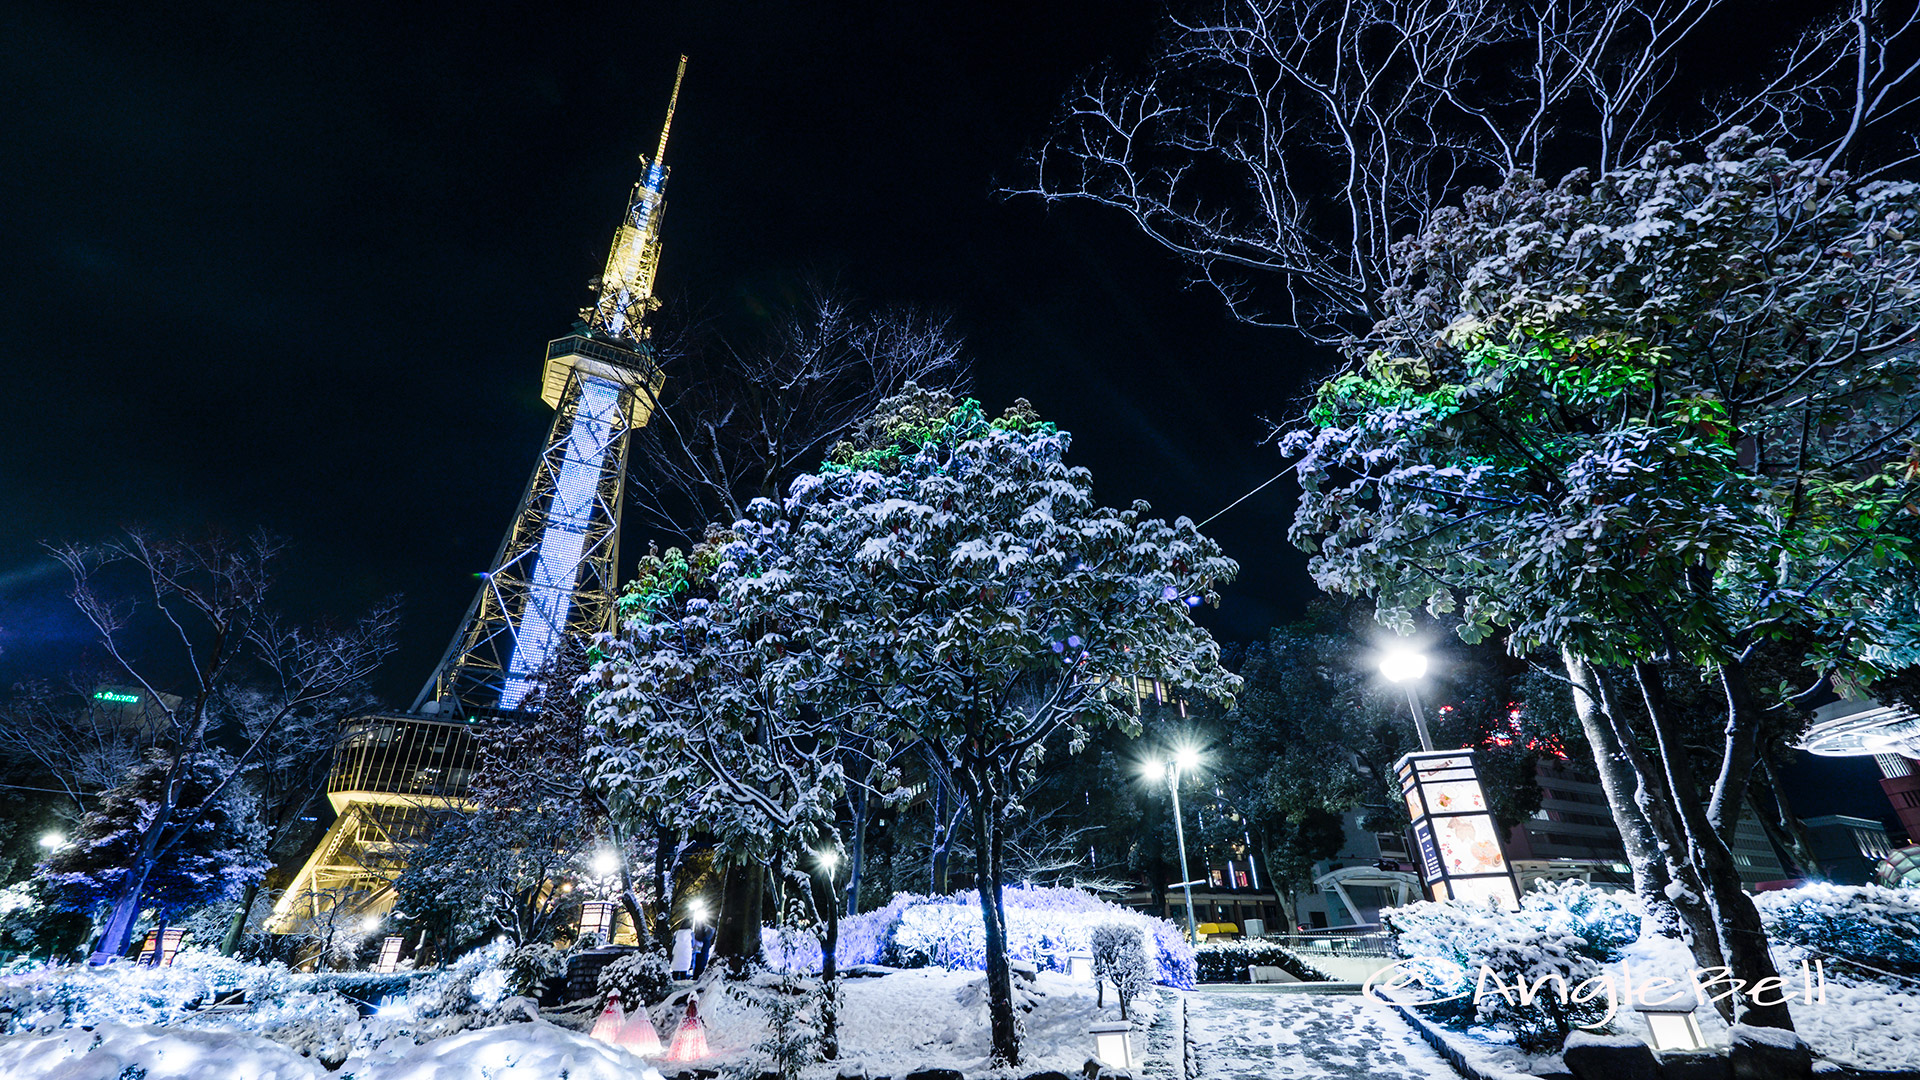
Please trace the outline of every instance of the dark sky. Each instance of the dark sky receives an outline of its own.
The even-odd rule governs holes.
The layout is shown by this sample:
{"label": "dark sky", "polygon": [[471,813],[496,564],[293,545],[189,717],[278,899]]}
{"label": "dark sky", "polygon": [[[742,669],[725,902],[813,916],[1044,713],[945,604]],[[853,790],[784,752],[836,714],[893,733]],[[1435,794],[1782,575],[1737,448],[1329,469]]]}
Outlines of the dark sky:
{"label": "dark sky", "polygon": [[[1258,416],[1283,410],[1316,358],[1292,340],[1231,325],[1210,296],[1183,291],[1179,267],[1110,218],[1000,199],[1076,74],[1110,57],[1127,64],[1152,44],[1155,6],[616,4],[585,14],[532,5],[434,14],[327,4],[87,5],[27,3],[0,15],[6,156],[0,338],[12,405],[0,434],[0,648],[8,676],[77,645],[41,540],[102,538],[124,523],[174,529],[267,527],[293,539],[285,602],[344,615],[393,590],[408,598],[404,647],[388,668],[389,690],[407,698],[432,669],[509,519],[551,415],[537,397],[541,351],[586,300],[643,149],[652,152],[677,53],[691,56],[673,140],[661,286],[739,329],[811,275],[829,274],[868,299],[949,310],[972,343],[978,395],[995,411],[1022,395],[1076,434],[1075,453],[1110,503],[1146,497],[1163,513],[1206,517],[1279,469]],[[1277,486],[1223,518],[1215,532],[1247,570],[1215,624],[1228,636],[1248,636],[1297,607],[1309,589],[1283,536],[1287,505]]]}
{"label": "dark sky", "polygon": [[[1161,513],[1205,518],[1276,472],[1279,458],[1259,438],[1326,358],[1287,336],[1233,325],[1210,294],[1184,290],[1180,267],[1113,217],[1001,199],[1077,74],[1105,61],[1132,67],[1158,33],[1158,4],[608,4],[577,12],[549,5],[87,4],[17,0],[0,13],[0,363],[8,377],[0,444],[0,682],[66,668],[86,645],[42,541],[102,539],[128,523],[169,531],[272,529],[294,541],[282,600],[292,611],[350,616],[388,592],[407,598],[404,640],[381,685],[401,705],[431,673],[509,519],[551,416],[537,394],[543,343],[568,329],[659,124],[677,54],[691,56],[674,134],[660,286],[739,330],[820,273],[875,301],[947,309],[972,343],[978,396],[994,411],[1022,395],[1070,431],[1104,501],[1150,500]],[[1292,495],[1276,484],[1209,528],[1244,569],[1212,623],[1224,638],[1247,638],[1295,612],[1313,591],[1284,535]]]}

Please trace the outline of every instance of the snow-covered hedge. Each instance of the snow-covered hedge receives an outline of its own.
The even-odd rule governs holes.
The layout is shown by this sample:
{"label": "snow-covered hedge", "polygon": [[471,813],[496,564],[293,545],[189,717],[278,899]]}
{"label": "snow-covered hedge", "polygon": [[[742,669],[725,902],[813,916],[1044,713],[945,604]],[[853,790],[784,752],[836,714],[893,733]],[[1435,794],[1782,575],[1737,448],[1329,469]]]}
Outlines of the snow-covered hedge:
{"label": "snow-covered hedge", "polygon": [[[257,1035],[335,1068],[349,1055],[397,1039],[418,1043],[469,1029],[530,1020],[535,1012],[529,999],[509,997],[504,946],[492,945],[465,956],[445,970],[402,975],[351,973],[300,975],[277,963],[254,963],[200,951],[182,951],[172,966],[151,968],[120,961],[106,966],[52,965],[0,975],[0,1035],[22,1035],[104,1025],[199,1028]],[[236,991],[244,994],[244,1007],[209,1010],[215,995]],[[362,1006],[390,1001],[371,1017],[361,1018]]]}
{"label": "snow-covered hedge", "polygon": [[1791,889],[1762,893],[1754,898],[1767,932],[1774,940],[1879,966],[1920,967],[1920,890],[1888,888],[1875,885],[1849,886],[1815,883]]}
{"label": "snow-covered hedge", "polygon": [[[1090,893],[1069,888],[1011,887],[1003,890],[1009,955],[1044,969],[1067,972],[1070,953],[1091,951],[1090,932],[1094,925],[1116,922],[1139,926],[1154,964],[1155,981],[1182,989],[1194,986],[1194,953],[1173,924],[1106,901]],[[977,893],[969,891],[946,896],[896,895],[885,907],[842,921],[835,956],[840,967],[876,962],[897,967],[936,967],[977,970],[984,967],[985,937]],[[782,970],[819,971],[818,943],[804,937],[781,945],[778,933],[769,927],[763,936],[763,953],[769,965]]]}
{"label": "snow-covered hedge", "polygon": [[[1535,1053],[1556,1050],[1574,1028],[1601,1021],[1606,1009],[1604,996],[1578,1003],[1558,993],[1555,986],[1573,987],[1596,976],[1640,936],[1640,915],[1614,896],[1576,881],[1559,885],[1545,884],[1524,896],[1518,913],[1475,902],[1423,902],[1381,913],[1397,952],[1419,976],[1425,998],[1454,998],[1428,1007],[1427,1014],[1444,1023],[1460,1026],[1476,1023],[1510,1032],[1521,1048]],[[1525,1003],[1518,993],[1501,993],[1499,987],[1538,986],[1544,979],[1547,990]],[[1485,970],[1487,992],[1475,995]]]}
{"label": "snow-covered hedge", "polygon": [[1196,951],[1197,978],[1203,982],[1247,982],[1248,976],[1247,967],[1254,965],[1278,967],[1304,982],[1333,981],[1331,976],[1308,963],[1292,951],[1277,944],[1256,939],[1203,942]]}

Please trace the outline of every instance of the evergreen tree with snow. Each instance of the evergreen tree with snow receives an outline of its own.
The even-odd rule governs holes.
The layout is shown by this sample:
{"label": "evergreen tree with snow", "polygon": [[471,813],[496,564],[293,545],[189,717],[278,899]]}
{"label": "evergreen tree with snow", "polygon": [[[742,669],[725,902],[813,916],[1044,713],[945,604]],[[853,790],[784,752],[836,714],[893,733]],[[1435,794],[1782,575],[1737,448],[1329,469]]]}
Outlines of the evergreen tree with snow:
{"label": "evergreen tree with snow", "polygon": [[153,909],[162,924],[194,908],[234,898],[260,881],[269,865],[262,856],[265,835],[255,804],[242,785],[215,792],[232,767],[224,754],[212,751],[183,770],[176,770],[166,751],[155,750],[118,785],[102,794],[93,810],[83,816],[70,842],[53,853],[38,869],[48,897],[60,910],[91,913],[115,901],[125,889],[141,833],[151,826],[173,784],[172,804],[193,823],[151,866],[139,894],[140,907]]}
{"label": "evergreen tree with snow", "polygon": [[799,477],[784,502],[757,501],[741,524],[742,568],[720,590],[750,633],[762,682],[800,698],[820,715],[882,724],[893,739],[919,743],[953,779],[968,801],[984,930],[994,1057],[1012,1065],[1019,1057],[1001,894],[1008,823],[1049,748],[1061,741],[1076,752],[1100,726],[1138,732],[1134,679],[1161,679],[1199,695],[1230,699],[1239,681],[1219,665],[1217,646],[1190,614],[1238,570],[1190,521],[1152,519],[1145,503],[1114,511],[1093,501],[1090,472],[1064,462],[1070,438],[1023,403],[992,419],[975,403],[915,388],[893,399],[835,450],[819,473]]}

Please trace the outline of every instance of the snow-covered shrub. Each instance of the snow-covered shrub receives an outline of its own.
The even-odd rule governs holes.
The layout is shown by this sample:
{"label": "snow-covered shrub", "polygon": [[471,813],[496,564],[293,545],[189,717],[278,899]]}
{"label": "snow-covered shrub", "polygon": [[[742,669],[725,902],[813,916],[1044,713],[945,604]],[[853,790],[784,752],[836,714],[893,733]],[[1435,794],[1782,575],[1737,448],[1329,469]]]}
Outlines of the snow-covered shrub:
{"label": "snow-covered shrub", "polygon": [[1111,981],[1115,987],[1123,1020],[1129,1017],[1129,1008],[1135,998],[1153,984],[1153,976],[1146,952],[1143,928],[1136,924],[1124,922],[1109,922],[1096,925],[1088,929],[1094,978],[1100,980]]}
{"label": "snow-covered shrub", "polygon": [[[1106,901],[1090,893],[1068,888],[1004,888],[1007,945],[1010,956],[1049,970],[1067,972],[1071,953],[1091,950],[1090,931],[1094,925],[1117,922],[1139,927],[1154,965],[1154,981],[1180,988],[1192,988],[1194,972],[1193,952],[1172,923]],[[879,962],[902,967],[930,966],[977,970],[984,967],[985,936],[976,893],[969,891],[942,897],[917,897],[900,908],[900,915],[888,932]]]}
{"label": "snow-covered shrub", "polygon": [[552,945],[544,943],[532,943],[515,948],[501,961],[510,993],[538,997],[544,983],[564,970],[565,962],[564,955]]}
{"label": "snow-covered shrub", "polygon": [[618,993],[625,1007],[652,1006],[666,999],[673,987],[669,959],[660,953],[644,949],[617,958],[601,969],[596,984],[603,998],[610,993]]}
{"label": "snow-covered shrub", "polygon": [[1920,890],[1887,888],[1875,885],[1849,886],[1814,883],[1795,888],[1758,894],[1754,899],[1768,934],[1774,940],[1841,957],[1857,959],[1876,966],[1920,967]]}
{"label": "snow-covered shrub", "polygon": [[1381,913],[1398,954],[1408,960],[1426,998],[1453,998],[1427,1007],[1429,1016],[1457,1026],[1476,1023],[1510,1031],[1521,1049],[1537,1053],[1556,1050],[1574,1028],[1599,1023],[1608,1008],[1604,992],[1575,1002],[1574,987],[1602,975],[1604,965],[1618,959],[1623,949],[1638,938],[1638,915],[1612,896],[1577,882],[1527,893],[1518,912],[1508,912],[1490,905],[1456,901],[1419,903]]}
{"label": "snow-covered shrub", "polygon": [[1248,978],[1247,968],[1254,965],[1277,967],[1303,982],[1333,981],[1330,976],[1300,957],[1293,951],[1272,942],[1250,939],[1203,942],[1195,951],[1197,978],[1203,982],[1245,982]]}
{"label": "snow-covered shrub", "polygon": [[335,992],[295,992],[265,1000],[240,1013],[200,1016],[192,1018],[194,1026],[240,1031],[266,1038],[319,1061],[330,1069],[338,1067],[356,1046],[351,1031],[359,1019],[359,1009],[355,1003]]}
{"label": "snow-covered shrub", "polygon": [[[855,965],[882,963],[892,929],[903,911],[912,904],[930,902],[937,898],[912,893],[897,893],[882,907],[840,919],[835,951],[836,964],[841,971]],[[818,973],[821,969],[821,952],[818,939],[811,934],[783,935],[778,927],[766,926],[763,930],[763,960],[774,970]]]}
{"label": "snow-covered shrub", "polygon": [[182,951],[170,967],[141,967],[125,961],[98,967],[71,965],[50,966],[0,981],[0,1031],[9,1034],[62,1027],[101,1024],[162,1025],[178,1021],[220,993],[243,990],[248,1001],[269,1001],[287,993],[293,977],[283,965],[258,965],[210,953]]}

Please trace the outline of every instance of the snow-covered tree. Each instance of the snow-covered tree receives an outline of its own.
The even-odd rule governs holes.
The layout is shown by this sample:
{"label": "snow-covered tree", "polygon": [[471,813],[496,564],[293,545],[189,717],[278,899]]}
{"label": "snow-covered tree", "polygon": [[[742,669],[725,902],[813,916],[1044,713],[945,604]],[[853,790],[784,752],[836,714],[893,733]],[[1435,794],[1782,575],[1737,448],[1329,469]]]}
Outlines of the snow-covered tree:
{"label": "snow-covered tree", "polygon": [[[267,604],[283,544],[261,533],[237,543],[220,537],[196,543],[162,539],[132,530],[122,541],[91,547],[67,546],[53,550],[73,578],[72,600],[95,630],[115,677],[137,687],[151,710],[164,765],[150,812],[140,816],[95,954],[103,962],[126,950],[135,920],[147,903],[147,879],[201,824],[201,816],[219,807],[279,750],[292,730],[336,719],[322,706],[363,685],[391,649],[396,605],[386,602],[350,625],[302,627],[285,623]],[[243,686],[258,688],[243,716],[236,715],[236,691]],[[184,800],[216,762],[220,771],[199,798]],[[145,646],[137,656],[129,646],[137,637]]]}
{"label": "snow-covered tree", "polygon": [[739,555],[721,590],[750,629],[758,680],[842,726],[880,724],[899,741],[918,741],[954,779],[969,801],[986,947],[994,1057],[1018,1062],[1001,893],[1006,823],[1026,779],[1059,735],[1074,749],[1099,725],[1137,730],[1131,679],[1156,677],[1203,695],[1230,697],[1238,681],[1218,665],[1218,647],[1189,614],[1238,568],[1188,521],[1150,519],[1145,503],[1114,511],[1094,503],[1089,472],[1064,463],[1069,438],[1022,403],[993,420],[975,403],[915,389],[892,400],[834,452],[820,472],[797,478],[785,502],[757,501],[740,525]]}
{"label": "snow-covered tree", "polygon": [[[1351,369],[1321,386],[1308,420],[1285,438],[1304,491],[1293,531],[1323,589],[1374,595],[1380,620],[1403,627],[1416,607],[1455,614],[1468,641],[1504,630],[1512,651],[1558,650],[1644,894],[1675,899],[1702,964],[1726,963],[1748,982],[1774,974],[1753,902],[1742,890],[1728,844],[1765,739],[1791,735],[1790,718],[1837,673],[1863,683],[1917,655],[1920,605],[1910,554],[1920,533],[1920,475],[1910,440],[1920,421],[1920,362],[1910,343],[1920,324],[1920,195],[1911,184],[1860,183],[1816,160],[1798,160],[1736,131],[1693,160],[1662,146],[1634,167],[1548,186],[1525,176],[1473,196],[1397,249],[1403,286],[1388,293],[1389,316],[1355,349]],[[1659,665],[1690,671],[1713,688],[1697,700],[1718,712],[1691,726],[1669,695]],[[1787,687],[1757,677],[1769,651],[1790,654],[1800,678]],[[1785,1009],[1739,1001],[1747,1024],[1791,1026]],[[1689,744],[1700,729],[1718,733],[1703,762]]]}
{"label": "snow-covered tree", "polygon": [[[717,861],[757,877],[764,866],[804,904],[828,958],[822,978],[832,984],[838,903],[817,885],[821,852],[839,852],[836,814],[848,789],[841,761],[843,744],[861,738],[858,727],[841,721],[856,714],[827,713],[768,676],[766,660],[781,646],[764,641],[733,590],[752,555],[736,536],[716,532],[686,555],[675,549],[646,559],[622,601],[623,633],[600,643],[603,657],[585,681],[595,694],[587,714],[597,738],[588,751],[593,785],[627,815],[710,841]],[[731,917],[742,918],[757,956],[759,919],[749,911]],[[831,1011],[823,1017],[823,1043],[830,1057],[834,1049]]]}
{"label": "snow-covered tree", "polygon": [[[1833,164],[1873,142],[1880,126],[1895,127],[1914,100],[1909,50],[1920,21],[1911,5],[1855,0],[1806,16],[1772,10],[1775,35],[1752,33],[1752,5],[1731,0],[1224,0],[1176,9],[1144,71],[1101,71],[1068,94],[1056,129],[1038,151],[1029,193],[1050,201],[1085,201],[1116,213],[1190,267],[1195,281],[1216,291],[1237,319],[1295,329],[1328,344],[1363,331],[1387,311],[1381,293],[1396,282],[1391,246],[1474,185],[1495,185],[1511,173],[1587,167],[1596,174],[1631,165],[1660,140],[1706,141],[1732,125],[1745,124]],[[1681,74],[1683,58],[1715,53],[1727,83],[1704,87],[1697,69]],[[1895,129],[1897,156],[1911,149]]]}
{"label": "snow-covered tree", "polygon": [[48,896],[63,910],[91,913],[113,904],[128,890],[128,878],[137,872],[137,848],[170,798],[177,818],[193,823],[147,867],[141,889],[142,905],[154,909],[161,924],[196,908],[236,897],[260,881],[268,867],[262,858],[264,829],[256,804],[247,788],[221,785],[234,766],[226,755],[216,752],[201,755],[184,774],[175,769],[166,751],[154,750],[117,785],[99,796],[66,845],[56,850],[38,869]]}

